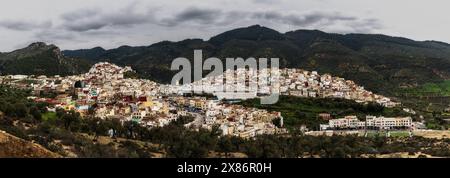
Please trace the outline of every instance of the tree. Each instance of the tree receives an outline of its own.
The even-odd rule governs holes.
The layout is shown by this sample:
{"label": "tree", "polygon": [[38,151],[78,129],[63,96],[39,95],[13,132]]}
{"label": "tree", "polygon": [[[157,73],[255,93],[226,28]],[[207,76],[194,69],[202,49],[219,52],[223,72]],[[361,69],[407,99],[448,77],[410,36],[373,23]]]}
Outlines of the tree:
{"label": "tree", "polygon": [[296,114],[299,119],[305,119],[307,117],[306,113],[299,111],[297,111]]}
{"label": "tree", "polygon": [[220,131],[220,126],[216,124],[214,125],[213,125],[211,130],[210,132],[212,137],[219,137],[222,133],[221,129]]}
{"label": "tree", "polygon": [[427,158],[427,156],[423,154],[421,154],[417,157],[420,158]]}
{"label": "tree", "polygon": [[278,158],[282,157],[282,154],[278,146],[277,140],[278,141],[280,140],[274,137],[276,137],[277,136],[269,135],[264,135],[260,137],[257,140],[258,147],[262,150],[262,155],[261,153],[260,157],[265,158]]}
{"label": "tree", "polygon": [[234,151],[233,149],[233,145],[231,141],[230,137],[224,136],[220,138],[218,142],[218,149],[220,152],[224,152],[225,153],[225,157],[228,158],[230,152]]}
{"label": "tree", "polygon": [[11,114],[17,117],[21,117],[22,118],[26,116],[28,112],[27,113],[27,108],[25,104],[23,103],[16,103],[11,107],[13,108],[9,108],[12,113],[14,114]]}
{"label": "tree", "polygon": [[281,128],[281,119],[279,118],[275,118],[277,119],[273,119],[272,122],[276,127]]}
{"label": "tree", "polygon": [[110,119],[112,118],[108,118],[104,121],[105,123],[108,127],[108,128],[112,130],[113,135],[113,139],[114,138],[121,135],[123,132],[123,128],[122,124],[120,120],[116,118]]}
{"label": "tree", "polygon": [[382,112],[384,108],[383,106],[377,103],[369,102],[371,103],[368,103],[366,107],[367,111],[367,112],[371,113]]}
{"label": "tree", "polygon": [[125,121],[123,125],[123,126],[126,130],[126,136],[128,139],[133,138],[134,138],[135,125],[136,123],[132,121]]}
{"label": "tree", "polygon": [[95,127],[95,137],[98,138],[98,136],[103,136],[107,135],[107,131],[109,130],[108,125],[104,121],[99,118],[96,118],[94,124],[98,125]]}
{"label": "tree", "polygon": [[62,114],[61,119],[63,120],[64,124],[64,128],[70,131],[72,131],[71,128],[72,125],[79,122],[80,121],[80,117],[79,113],[76,112],[72,110],[68,112]]}
{"label": "tree", "polygon": [[303,158],[305,150],[305,144],[303,143],[304,139],[301,139],[303,138],[296,136],[294,136],[292,137],[293,141],[292,147],[291,149],[295,158]]}
{"label": "tree", "polygon": [[38,107],[34,106],[35,107],[30,108],[30,113],[36,121],[41,121],[42,119],[42,115]]}

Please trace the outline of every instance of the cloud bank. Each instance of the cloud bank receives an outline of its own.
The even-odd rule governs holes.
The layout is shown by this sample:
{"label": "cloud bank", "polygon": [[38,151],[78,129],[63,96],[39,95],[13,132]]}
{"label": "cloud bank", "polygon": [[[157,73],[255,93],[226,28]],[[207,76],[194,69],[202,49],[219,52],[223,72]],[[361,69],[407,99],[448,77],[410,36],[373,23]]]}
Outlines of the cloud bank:
{"label": "cloud bank", "polygon": [[282,32],[299,29],[317,29],[329,32],[346,33],[370,33],[385,28],[380,19],[368,16],[363,17],[353,14],[346,13],[336,10],[282,10],[268,7],[274,6],[280,1],[267,0],[259,1],[250,1],[252,6],[265,8],[224,8],[197,3],[186,5],[174,6],[177,5],[158,5],[141,1],[128,2],[121,6],[112,8],[107,4],[100,6],[90,6],[67,10],[43,20],[4,19],[0,18],[0,31],[11,33],[26,33],[27,41],[38,40],[56,44],[65,48],[89,48],[95,46],[102,46],[106,48],[115,47],[121,43],[129,45],[145,45],[164,40],[181,40],[185,38],[208,38],[221,32],[235,28],[259,24]]}

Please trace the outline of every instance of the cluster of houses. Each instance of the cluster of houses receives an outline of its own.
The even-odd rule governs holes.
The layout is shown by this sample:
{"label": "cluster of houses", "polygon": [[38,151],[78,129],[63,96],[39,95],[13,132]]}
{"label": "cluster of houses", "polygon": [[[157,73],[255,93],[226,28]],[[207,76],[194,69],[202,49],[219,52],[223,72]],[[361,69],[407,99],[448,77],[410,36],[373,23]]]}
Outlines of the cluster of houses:
{"label": "cluster of houses", "polygon": [[[283,118],[280,112],[269,112],[265,110],[250,108],[242,107],[244,106],[234,105],[225,104],[223,105],[216,106],[206,111],[205,125],[204,123],[203,126],[205,128],[210,128],[214,125],[218,125],[221,130],[223,135],[232,135],[241,137],[246,138],[253,137],[257,135],[268,134],[282,133],[286,131],[286,130],[280,128],[283,126]],[[278,118],[279,127],[276,126],[273,121]]]}
{"label": "cluster of houses", "polygon": [[[201,117],[197,123],[193,122],[187,125],[197,124],[198,128],[199,127],[211,130],[216,125],[221,131],[222,135],[230,135],[245,138],[250,138],[257,135],[268,134],[283,133],[287,131],[281,128],[283,125],[283,118],[280,112],[269,112],[265,110],[253,108],[249,108],[238,105],[229,104],[218,100],[209,100],[204,97],[177,97],[173,99],[177,106],[182,106],[178,112],[178,113],[186,115],[192,113],[197,113],[201,114]],[[273,121],[277,118],[280,125],[276,126]]]}
{"label": "cluster of houses", "polygon": [[177,115],[169,113],[170,107],[168,101],[162,98],[161,91],[158,83],[149,80],[139,79],[129,79],[124,77],[125,73],[133,70],[129,67],[120,67],[116,65],[105,62],[101,62],[96,64],[85,74],[64,77],[58,76],[35,76],[17,75],[1,76],[0,79],[3,84],[7,84],[19,88],[24,88],[32,90],[33,97],[29,98],[39,102],[47,102],[53,106],[50,110],[57,108],[68,110],[74,110],[78,112],[83,116],[90,114],[100,118],[118,118],[123,121],[130,120],[138,122],[144,125],[153,126],[164,126],[177,118]]}
{"label": "cluster of houses", "polygon": [[405,129],[412,129],[414,124],[411,117],[386,117],[366,116],[365,121],[361,121],[355,116],[345,116],[344,118],[334,119],[330,119],[328,124],[320,124],[320,130],[355,130],[359,129],[378,130],[382,130]]}
{"label": "cluster of houses", "polygon": [[[69,76],[36,76],[16,75],[0,76],[0,82],[14,87],[31,89],[33,96],[29,98],[39,102],[46,102],[51,104],[50,112],[58,108],[78,111],[82,116],[89,115],[104,119],[109,118],[116,118],[122,121],[133,121],[148,127],[161,127],[168,124],[181,116],[193,116],[195,121],[186,125],[201,128],[211,129],[216,126],[221,130],[223,135],[230,135],[248,138],[263,134],[271,134],[287,132],[283,128],[283,118],[280,112],[271,112],[261,109],[249,108],[224,102],[220,99],[245,99],[268,95],[276,91],[283,95],[289,95],[305,97],[323,97],[344,98],[361,102],[375,102],[387,107],[393,107],[399,104],[383,96],[374,94],[357,85],[351,81],[328,75],[319,75],[316,71],[311,72],[298,69],[281,69],[274,74],[272,69],[257,70],[253,69],[239,69],[235,71],[227,70],[224,74],[205,78],[199,81],[184,85],[163,85],[146,79],[131,79],[126,77],[126,72],[133,72],[130,67],[122,67],[106,62],[101,62],[96,64],[85,74]],[[356,129],[360,128],[377,129],[410,128],[412,123],[411,118],[389,118],[368,116],[365,121],[360,121],[354,116],[348,116],[341,119],[330,119],[328,125],[321,125],[320,129]],[[210,93],[216,96],[215,98],[185,96],[183,95],[197,90],[203,93]]]}
{"label": "cluster of houses", "polygon": [[385,107],[394,107],[399,105],[400,103],[391,101],[391,99],[387,97],[375,94],[369,91],[365,90],[363,86],[358,86],[355,82],[338,77],[334,77],[328,74],[319,75],[316,71],[309,72],[309,71],[298,69],[281,69],[280,85],[281,84],[280,90],[281,94],[288,95],[307,97],[334,98],[343,98],[361,103],[375,102]]}
{"label": "cluster of houses", "polygon": [[278,70],[266,69],[258,70],[251,68],[248,69],[242,68],[235,70],[227,70],[222,75],[210,76],[198,81],[180,86],[175,91],[180,93],[201,92],[213,94],[220,99],[246,99],[269,95],[276,92],[282,95],[289,95],[303,97],[336,98],[343,98],[355,101],[361,103],[375,102],[385,107],[394,107],[399,105],[400,103],[392,101],[387,97],[375,94],[366,90],[362,86],[358,86],[355,82],[326,74],[321,75],[314,71],[312,72],[300,69],[276,69]]}
{"label": "cluster of houses", "polygon": [[122,121],[132,121],[148,127],[162,127],[182,116],[195,116],[195,126],[211,129],[214,125],[218,125],[224,135],[233,135],[247,138],[260,134],[272,134],[280,130],[271,121],[276,118],[282,118],[280,113],[274,113],[263,110],[242,107],[223,103],[216,99],[207,99],[203,97],[189,97],[177,95],[170,95],[171,86],[159,84],[149,80],[125,78],[125,72],[132,72],[131,67],[122,67],[106,62],[96,63],[86,74],[62,77],[58,76],[35,76],[17,75],[1,76],[0,80],[4,83],[15,87],[31,89],[34,96],[29,98],[39,102],[46,102],[51,104],[50,112],[58,108],[77,111],[83,116],[89,115],[104,119],[109,118],[116,118]]}

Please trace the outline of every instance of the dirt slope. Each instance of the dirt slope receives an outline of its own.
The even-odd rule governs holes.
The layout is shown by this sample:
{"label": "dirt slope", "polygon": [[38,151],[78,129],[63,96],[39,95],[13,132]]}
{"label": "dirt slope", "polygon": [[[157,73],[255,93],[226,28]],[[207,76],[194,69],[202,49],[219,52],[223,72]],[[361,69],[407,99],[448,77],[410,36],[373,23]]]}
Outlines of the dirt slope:
{"label": "dirt slope", "polygon": [[21,139],[5,132],[0,130],[0,158],[56,158],[61,157],[61,156],[46,149],[40,145]]}

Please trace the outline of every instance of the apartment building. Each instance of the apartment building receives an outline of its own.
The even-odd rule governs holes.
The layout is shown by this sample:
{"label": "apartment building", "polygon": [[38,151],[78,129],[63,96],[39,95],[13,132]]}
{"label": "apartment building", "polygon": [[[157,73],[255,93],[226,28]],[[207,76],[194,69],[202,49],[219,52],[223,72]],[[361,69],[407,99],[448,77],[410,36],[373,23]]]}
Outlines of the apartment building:
{"label": "apartment building", "polygon": [[412,127],[412,117],[401,117],[389,118],[381,116],[382,117],[370,116],[366,116],[366,121],[361,121],[355,116],[345,116],[347,117],[336,119],[331,119],[328,124],[320,124],[320,130],[329,130],[352,129],[366,129],[381,130],[404,129],[408,129]]}

